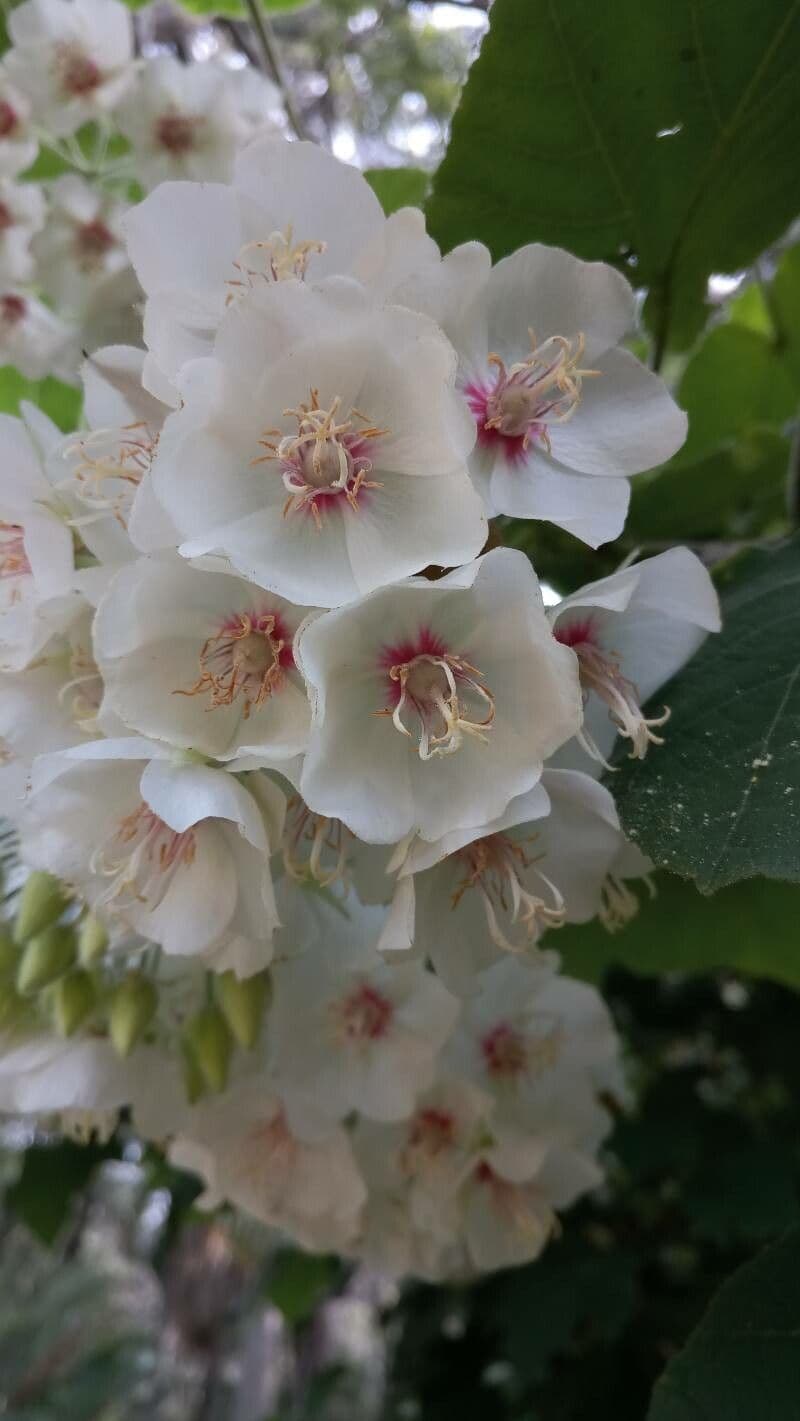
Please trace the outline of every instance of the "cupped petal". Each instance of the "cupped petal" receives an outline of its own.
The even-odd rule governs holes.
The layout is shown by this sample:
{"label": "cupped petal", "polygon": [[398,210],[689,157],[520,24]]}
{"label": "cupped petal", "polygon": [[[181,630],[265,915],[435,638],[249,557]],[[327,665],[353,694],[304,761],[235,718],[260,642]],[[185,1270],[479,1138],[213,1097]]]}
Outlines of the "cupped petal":
{"label": "cupped petal", "polygon": [[593,362],[598,375],[584,380],[580,402],[573,417],[565,423],[548,426],[553,459],[571,469],[586,474],[610,477],[633,474],[653,468],[669,459],[683,445],[688,425],[686,414],[677,406],[660,376],[646,369],[630,352],[613,348]]}

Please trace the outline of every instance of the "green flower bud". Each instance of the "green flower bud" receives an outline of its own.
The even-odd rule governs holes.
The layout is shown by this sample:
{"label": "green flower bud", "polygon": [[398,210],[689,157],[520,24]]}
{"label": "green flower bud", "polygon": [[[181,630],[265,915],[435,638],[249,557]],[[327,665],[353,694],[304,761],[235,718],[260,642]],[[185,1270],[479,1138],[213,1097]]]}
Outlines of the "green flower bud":
{"label": "green flower bud", "polygon": [[8,930],[3,925],[0,929],[0,975],[15,971],[19,956],[19,950]]}
{"label": "green flower bud", "polygon": [[193,1105],[207,1093],[207,1087],[205,1079],[190,1047],[186,1041],[181,1044],[182,1070],[185,1093],[188,1104]]}
{"label": "green flower bud", "polygon": [[72,1035],[94,1008],[96,1001],[95,987],[90,974],[81,968],[61,978],[55,985],[52,1008],[56,1029],[61,1037],[68,1037]]}
{"label": "green flower bud", "polygon": [[0,1029],[5,1029],[11,1027],[29,1011],[29,1004],[18,994],[14,982],[10,980],[0,981]]}
{"label": "green flower bud", "polygon": [[78,955],[80,963],[85,967],[90,966],[103,956],[108,946],[109,939],[107,930],[104,923],[90,912],[81,922],[78,931]]}
{"label": "green flower bud", "polygon": [[73,928],[52,922],[48,927],[29,940],[24,947],[17,970],[16,983],[18,991],[22,994],[37,993],[63,975],[72,966],[75,956],[75,937]]}
{"label": "green flower bud", "polygon": [[223,1091],[227,1083],[230,1060],[233,1046],[233,1039],[225,1019],[220,1010],[215,1006],[206,1006],[187,1024],[186,1039],[192,1056],[209,1089],[219,1092]]}
{"label": "green flower bud", "polygon": [[126,1058],[143,1036],[152,1020],[158,1005],[158,993],[153,983],[139,972],[132,972],[118,984],[111,996],[108,1021],[111,1040],[118,1055]]}
{"label": "green flower bud", "polygon": [[237,1043],[245,1049],[251,1049],[257,1042],[265,1009],[271,995],[271,982],[268,972],[262,972],[246,979],[238,979],[233,971],[227,971],[216,978],[216,994],[220,1008]]}
{"label": "green flower bud", "polygon": [[18,945],[41,933],[61,916],[67,903],[67,895],[63,884],[51,874],[43,871],[34,871],[29,874],[20,895],[14,925],[14,937]]}

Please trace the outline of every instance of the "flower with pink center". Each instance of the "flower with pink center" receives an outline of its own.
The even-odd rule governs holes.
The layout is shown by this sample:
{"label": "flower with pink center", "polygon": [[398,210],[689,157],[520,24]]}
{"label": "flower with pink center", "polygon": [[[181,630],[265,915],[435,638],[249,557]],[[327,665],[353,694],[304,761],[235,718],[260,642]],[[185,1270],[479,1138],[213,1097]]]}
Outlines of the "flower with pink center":
{"label": "flower with pink center", "polygon": [[290,600],[324,606],[338,606],[430,564],[453,566],[477,554],[485,541],[486,524],[465,465],[473,434],[454,388],[454,358],[448,344],[432,322],[399,307],[375,305],[364,288],[349,280],[335,278],[315,288],[294,278],[254,288],[229,308],[220,325],[213,357],[189,362],[179,375],[183,407],[168,418],[153,467],[154,491],[183,538],[178,551],[188,558],[221,553],[242,576]]}
{"label": "flower with pink center", "polygon": [[130,13],[119,0],[29,0],[24,0],[10,17],[9,30],[12,46],[5,60],[9,75],[30,100],[42,127],[57,136],[72,134],[83,124],[109,112],[120,101],[133,75],[133,33]]}
{"label": "flower with pink center", "polygon": [[0,176],[0,281],[12,283],[29,281],[34,273],[34,263],[31,248],[32,237],[43,227],[45,220],[45,202],[41,189],[34,183],[18,183]]}
{"label": "flower with pink center", "polygon": [[578,590],[553,608],[549,614],[555,637],[575,652],[586,707],[584,723],[578,737],[581,749],[604,765],[618,733],[628,743],[631,758],[644,758],[650,745],[663,743],[662,729],[669,717],[668,707],[659,707],[655,715],[646,716],[641,706],[696,652],[708,632],[720,630],[719,603],[709,574],[697,557],[684,548],[673,548]]}
{"label": "flower with pink center", "polygon": [[166,954],[199,957],[219,971],[231,968],[244,977],[262,969],[271,960],[273,932],[278,922],[269,868],[269,853],[281,838],[284,798],[272,783],[256,773],[248,777],[248,789],[223,770],[169,758],[163,747],[139,738],[95,741],[39,758],[34,768],[32,796],[21,818],[22,857],[30,866],[48,869],[74,887],[91,905],[100,907],[111,921],[162,945]]}
{"label": "flower with pink center", "polygon": [[300,782],[302,796],[315,812],[342,820],[359,838],[376,843],[395,843],[413,830],[431,841],[455,829],[484,824],[503,813],[510,800],[535,785],[546,757],[578,729],[581,703],[574,657],[549,634],[535,575],[523,554],[502,548],[437,581],[416,578],[372,595],[355,605],[306,622],[295,645],[296,660],[310,688],[313,715],[311,739]]}
{"label": "flower with pink center", "polygon": [[207,1187],[201,1204],[213,1208],[225,1199],[271,1227],[286,1230],[305,1247],[319,1250],[346,1249],[354,1244],[366,1193],[346,1132],[333,1126],[324,1138],[308,1142],[294,1134],[270,1078],[252,1071],[221,1100],[202,1104],[186,1111],[177,1124],[177,1136],[170,1148],[170,1161],[200,1175]]}
{"label": "flower with pink center", "polygon": [[468,995],[476,974],[508,952],[539,959],[542,936],[565,922],[588,922],[601,908],[610,873],[624,842],[612,796],[592,778],[579,772],[546,769],[538,786],[511,801],[502,817],[487,824],[449,834],[430,844],[419,839],[399,848],[394,861],[398,874],[393,916],[408,925],[407,947],[413,942],[417,952],[429,956],[448,987]]}
{"label": "flower with pink center", "polygon": [[67,174],[51,183],[48,190],[48,218],[44,229],[35,237],[32,247],[43,289],[59,310],[79,320],[102,291],[109,302],[113,287],[111,283],[129,269],[122,232],[123,204],[97,186],[74,174]]}
{"label": "flower with pink center", "polygon": [[559,249],[538,245],[525,246],[493,267],[486,249],[472,242],[450,252],[436,274],[427,270],[411,278],[399,291],[397,299],[435,316],[459,354],[459,388],[475,422],[476,444],[469,465],[490,513],[551,521],[595,547],[622,532],[629,496],[628,476],[662,463],[678,450],[686,435],[686,419],[659,378],[647,370],[619,344],[634,325],[634,295],[624,278],[606,264],[584,262]]}
{"label": "flower with pink center", "polygon": [[48,307],[31,295],[13,290],[0,291],[0,363],[13,365],[30,380],[40,380],[51,374],[66,375],[65,352],[72,335],[70,327]]}
{"label": "flower with pink center", "polygon": [[100,603],[95,624],[95,649],[106,687],[104,709],[112,711],[129,728],[182,749],[192,749],[227,761],[239,755],[258,756],[263,763],[284,764],[303,751],[308,737],[310,710],[302,680],[294,667],[293,637],[306,611],[229,574],[196,569],[180,558],[131,561],[117,572]]}
{"label": "flower with pink center", "polygon": [[[352,895],[345,901],[344,912],[331,914],[330,932],[285,961],[277,960],[273,969],[274,996],[271,1025],[276,1079],[292,1129],[304,1135],[324,1132],[355,1109],[371,1120],[402,1120],[412,1113],[418,1095],[433,1082],[437,1056],[452,1028],[459,1006],[434,975],[418,964],[389,965],[375,948],[376,909],[364,909]],[[300,1019],[306,1024],[302,1033],[296,1029]]]}
{"label": "flower with pink center", "polygon": [[[174,384],[185,361],[213,353],[214,336],[227,309],[254,287],[295,279],[316,283],[334,274],[355,276],[382,302],[390,299],[398,284],[420,267],[439,267],[439,249],[426,234],[422,213],[406,208],[385,218],[376,196],[360,172],[332,157],[316,144],[260,136],[238,155],[224,187],[221,183],[162,184],[127,218],[129,252],[147,299],[145,318],[148,388],[177,405],[180,399]],[[245,78],[255,76],[248,69],[229,76],[241,106]],[[214,65],[175,66],[184,74],[213,73]],[[308,398],[308,387],[294,394],[293,405]],[[196,177],[210,177],[201,168],[198,154]],[[129,124],[146,122],[133,113]],[[158,178],[170,176],[161,165]],[[136,143],[141,162],[142,140]]]}
{"label": "flower with pink center", "polygon": [[0,176],[13,177],[30,167],[36,157],[39,142],[33,135],[30,122],[31,108],[29,99],[9,81],[5,72],[0,71]]}

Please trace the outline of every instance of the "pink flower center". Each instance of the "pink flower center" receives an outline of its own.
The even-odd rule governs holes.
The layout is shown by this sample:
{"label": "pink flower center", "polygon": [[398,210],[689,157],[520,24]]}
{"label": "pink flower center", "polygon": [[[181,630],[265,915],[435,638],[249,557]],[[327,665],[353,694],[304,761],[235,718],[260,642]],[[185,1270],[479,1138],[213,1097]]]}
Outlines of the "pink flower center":
{"label": "pink flower center", "polygon": [[488,364],[495,369],[483,380],[472,380],[464,386],[464,394],[475,418],[479,445],[501,451],[509,463],[518,464],[526,461],[531,443],[540,443],[550,452],[549,426],[564,423],[574,415],[581,398],[582,379],[598,373],[578,368],[586,344],[582,333],[571,340],[561,336],[551,336],[537,347],[534,332],[530,331],[531,351],[525,358],[507,367],[501,357],[493,353],[488,355]]}
{"label": "pink flower center", "polygon": [[27,313],[27,303],[24,298],[15,293],[0,294],[0,318],[5,325],[14,326],[20,323],[25,317]]}
{"label": "pink flower center", "polygon": [[108,846],[102,845],[93,855],[90,863],[91,871],[111,880],[98,902],[108,906],[114,904],[122,911],[138,904],[152,912],[162,902],[176,873],[193,863],[196,851],[196,837],[194,829],[181,832],[174,831],[142,801],[135,810],[120,821],[116,833]]}
{"label": "pink flower center", "polygon": [[56,61],[56,66],[62,90],[68,97],[85,97],[99,87],[103,80],[102,71],[92,58],[75,45],[65,45],[59,48]]}
{"label": "pink flower center", "polygon": [[340,820],[313,813],[299,796],[294,796],[288,801],[283,843],[283,861],[287,873],[298,882],[314,882],[324,888],[343,880],[346,875],[346,858],[352,835]]}
{"label": "pink flower center", "polygon": [[259,442],[268,452],[254,460],[254,464],[277,460],[288,497],[284,506],[284,516],[303,510],[311,513],[318,529],[322,527],[324,515],[332,506],[342,506],[342,500],[355,512],[365,491],[382,486],[372,479],[374,443],[390,432],[373,425],[368,417],[352,407],[347,418],[338,420],[341,398],[336,396],[327,410],[320,406],[318,390],[311,389],[309,403],[283,411],[284,416],[295,418],[298,427],[295,434],[282,437],[279,429],[269,429]]}
{"label": "pink flower center", "polygon": [[6,138],[10,137],[18,126],[19,120],[17,113],[11,104],[6,99],[0,99],[0,138]]}
{"label": "pink flower center", "polygon": [[379,1040],[387,1034],[391,1025],[394,1013],[393,1003],[369,982],[363,982],[342,1002],[337,1005],[336,1013],[340,1030],[347,1040],[364,1043]]}
{"label": "pink flower center", "polygon": [[172,111],[159,116],[154,125],[154,135],[156,143],[174,156],[186,155],[198,146],[199,132],[204,120],[198,115],[190,115]]}
{"label": "pink flower center", "polygon": [[79,262],[86,265],[91,266],[100,260],[116,243],[116,239],[106,224],[100,219],[96,219],[78,226],[76,234],[76,251]]}
{"label": "pink flower center", "polygon": [[0,522],[0,579],[9,579],[31,574],[32,570],[26,553],[24,541],[24,529],[19,525]]}
{"label": "pink flower center", "polygon": [[[451,906],[456,908],[467,892],[475,891],[480,895],[492,941],[506,951],[520,951],[536,941],[543,929],[563,925],[566,915],[566,907],[561,893],[537,866],[537,860],[529,857],[523,844],[501,832],[476,840],[457,851],[453,858],[465,869],[465,875],[453,894]],[[520,942],[512,941],[500,925],[500,915],[508,916],[512,927],[517,925],[522,929]],[[533,881],[538,891],[533,892]]]}
{"label": "pink flower center", "polygon": [[528,1056],[525,1038],[511,1024],[501,1023],[492,1028],[481,1040],[481,1050],[486,1068],[490,1075],[497,1078],[515,1078],[526,1072],[528,1064]]}
{"label": "pink flower center", "polygon": [[[609,716],[619,734],[631,742],[630,758],[644,759],[650,744],[662,745],[664,739],[653,732],[666,723],[671,712],[666,706],[660,717],[648,718],[644,716],[636,686],[623,673],[620,655],[602,646],[600,624],[589,616],[570,618],[568,614],[559,620],[553,633],[556,640],[572,648],[578,659],[579,674],[585,702],[592,691],[608,706]],[[591,756],[606,765],[604,757],[584,725],[577,738]]]}
{"label": "pink flower center", "polygon": [[435,1107],[427,1107],[417,1112],[409,1124],[405,1143],[400,1160],[401,1168],[407,1176],[414,1176],[425,1166],[438,1160],[457,1144],[457,1126],[455,1118],[451,1111]]}
{"label": "pink flower center", "polygon": [[205,641],[199,655],[200,677],[188,690],[178,689],[173,693],[188,696],[207,694],[209,699],[208,711],[232,705],[238,700],[242,701],[244,721],[249,718],[252,708],[261,706],[283,687],[286,669],[294,665],[291,637],[280,614],[276,612],[236,613],[225,620],[219,630]]}
{"label": "pink flower center", "polygon": [[468,735],[486,744],[495,716],[494,698],[480,671],[461,655],[450,652],[443,641],[428,627],[422,627],[414,638],[392,646],[383,646],[379,656],[379,668],[385,678],[387,705],[376,713],[390,717],[396,730],[416,743],[421,760],[455,752]]}
{"label": "pink flower center", "polygon": [[0,231],[5,231],[15,225],[15,218],[10,208],[4,203],[0,203]]}

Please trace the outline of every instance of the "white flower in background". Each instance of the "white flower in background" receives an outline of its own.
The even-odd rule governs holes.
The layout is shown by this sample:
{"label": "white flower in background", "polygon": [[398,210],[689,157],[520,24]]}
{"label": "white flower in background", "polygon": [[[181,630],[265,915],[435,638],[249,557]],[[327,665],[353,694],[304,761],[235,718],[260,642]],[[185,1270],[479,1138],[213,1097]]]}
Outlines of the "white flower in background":
{"label": "white flower in background", "polygon": [[132,74],[133,34],[130,11],[118,0],[26,0],[9,14],[8,29],[13,46],[4,59],[10,78],[29,98],[38,123],[56,136],[72,134],[85,123],[111,111],[124,94]]}
{"label": "white flower in background", "polygon": [[432,563],[451,567],[478,554],[486,538],[486,520],[465,466],[474,433],[454,389],[455,363],[451,347],[431,321],[399,307],[374,305],[360,284],[337,278],[316,289],[295,279],[255,289],[229,309],[218,328],[214,357],[188,363],[178,379],[184,406],[167,419],[153,468],[154,491],[184,539],[179,550],[188,557],[221,552],[242,576],[299,604],[338,606]]}
{"label": "white flower in background", "polygon": [[100,349],[83,364],[84,416],[90,429],[62,438],[50,454],[47,472],[71,513],[70,521],[87,548],[104,564],[128,562],[137,555],[128,533],[129,524],[137,524],[140,540],[174,545],[178,539],[151,491],[149,471],[167,408],[141,388],[142,351],[124,345]]}
{"label": "white flower in background", "polygon": [[266,1077],[231,1090],[223,1100],[199,1105],[183,1114],[169,1152],[171,1163],[199,1174],[207,1186],[201,1203],[210,1208],[226,1199],[268,1225],[288,1230],[304,1247],[321,1251],[346,1250],[355,1239],[366,1194],[346,1131],[332,1127],[326,1138],[305,1142],[293,1135],[282,1106]]}
{"label": "white flower in background", "polygon": [[245,977],[265,967],[272,956],[271,938],[277,922],[268,855],[280,838],[285,800],[279,790],[261,775],[249,775],[247,789],[226,772],[190,762],[171,761],[162,747],[136,738],[95,742],[39,759],[33,770],[33,791],[22,826],[22,858],[28,865],[49,870],[77,888],[92,906],[163,947],[167,954],[202,957],[217,970],[233,969]]}
{"label": "white flower in background", "polygon": [[45,222],[45,203],[42,191],[37,185],[30,183],[21,184],[0,176],[0,282],[7,283],[25,282],[31,278],[35,266],[31,250],[31,240]]}
{"label": "white flower in background", "polygon": [[452,830],[485,824],[501,815],[511,799],[536,785],[546,758],[578,729],[582,717],[575,657],[551,638],[537,580],[527,557],[501,548],[439,580],[411,579],[305,624],[295,644],[295,656],[311,690],[313,719],[311,740],[299,789],[314,812],[340,819],[366,842],[393,843],[414,830],[426,839],[438,839]]}
{"label": "white flower in background", "polygon": [[334,274],[355,275],[381,300],[392,299],[393,289],[421,266],[439,265],[438,247],[426,236],[422,214],[407,208],[385,219],[379,201],[359,170],[338,161],[315,144],[260,138],[237,157],[232,185],[171,183],[162,185],[128,215],[126,223],[130,256],[146,296],[145,341],[149,352],[144,371],[146,386],[165,400],[178,404],[174,382],[185,361],[212,353],[215,332],[227,307],[252,287],[296,277],[315,282]]}
{"label": "white flower in background", "polygon": [[38,141],[33,132],[31,122],[31,105],[29,99],[10,82],[4,68],[0,64],[0,174],[4,177],[14,177],[32,165],[38,153]]}
{"label": "white flower in background", "polygon": [[54,180],[48,187],[47,223],[33,243],[33,251],[38,263],[37,273],[39,284],[61,313],[81,317],[90,301],[104,281],[121,273],[129,266],[122,229],[123,205],[102,189],[75,175],[66,175]]}
{"label": "white flower in background", "polygon": [[303,684],[294,664],[292,640],[305,611],[234,576],[197,569],[180,561],[139,560],[120,569],[100,604],[95,625],[95,650],[106,687],[105,705],[132,729],[180,748],[190,748],[222,760],[241,753],[264,757],[265,763],[280,763],[304,751],[308,738],[311,712]]}
{"label": "white flower in background", "polygon": [[74,335],[71,327],[35,297],[14,289],[0,290],[0,364],[12,364],[28,379],[39,381],[51,373],[70,380],[68,346]]}
{"label": "white flower in background", "polygon": [[553,961],[524,962],[508,955],[477,976],[475,993],[466,1001],[459,1024],[445,1052],[444,1067],[457,1076],[466,1079],[493,1098],[496,1137],[513,1148],[530,1136],[565,1145],[593,1140],[595,1147],[609,1128],[608,1114],[598,1101],[599,1093],[607,1088],[617,1068],[618,1043],[609,1014],[597,991],[589,985],[558,975]]}
{"label": "white flower in background", "polygon": [[27,666],[56,632],[66,627],[76,611],[78,599],[73,590],[74,568],[73,536],[56,493],[46,476],[40,439],[57,440],[62,436],[36,408],[24,406],[28,420],[0,414],[0,671],[18,671]]}
{"label": "white flower in background", "polygon": [[398,894],[410,891],[415,900],[414,941],[417,951],[429,958],[450,989],[468,994],[476,974],[507,952],[534,955],[543,933],[566,922],[587,922],[600,911],[607,878],[624,842],[612,796],[592,777],[574,771],[546,769],[538,786],[511,801],[503,815],[489,824],[448,834],[436,843],[412,842],[400,870]]}
{"label": "white flower in background", "polygon": [[270,1025],[276,1083],[294,1131],[309,1139],[324,1133],[354,1109],[370,1119],[392,1121],[411,1115],[418,1094],[433,1083],[437,1054],[450,1034],[459,1006],[436,977],[419,964],[389,964],[375,948],[376,910],[365,910],[351,897],[325,939],[285,961],[277,961],[273,970],[274,996]]}
{"label": "white flower in background", "polygon": [[650,744],[661,744],[669,710],[665,707],[648,717],[641,707],[696,652],[708,633],[720,630],[719,601],[708,572],[696,556],[684,548],[674,548],[585,586],[561,601],[549,614],[556,639],[576,652],[586,705],[585,720],[579,736],[582,747],[600,763],[606,760],[618,732],[629,744],[631,758],[644,758]]}
{"label": "white flower in background", "polygon": [[260,129],[274,127],[280,113],[280,95],[270,81],[254,72],[233,70],[213,61],[185,64],[167,54],[152,58],[140,69],[133,87],[121,105],[117,117],[120,128],[132,145],[138,179],[149,189],[173,178],[221,182],[231,179],[235,155]]}
{"label": "white flower in background", "polygon": [[51,1031],[32,1030],[0,1033],[0,1110],[12,1114],[36,1113],[46,1115],[64,1111],[117,1109],[141,1097],[159,1095],[164,1107],[175,1113],[180,1100],[179,1069],[177,1063],[155,1050],[145,1047],[139,1048],[133,1062],[120,1060],[107,1039],[87,1037],[64,1040]]}
{"label": "white flower in background", "polygon": [[629,499],[628,477],[666,461],[684,442],[687,423],[661,380],[618,344],[634,325],[634,295],[625,279],[606,264],[584,262],[559,249],[536,244],[523,247],[492,268],[488,251],[476,242],[454,249],[438,269],[430,268],[399,289],[396,298],[433,315],[460,354],[459,385],[474,418],[477,440],[470,467],[490,513],[551,521],[595,547],[622,532]]}

